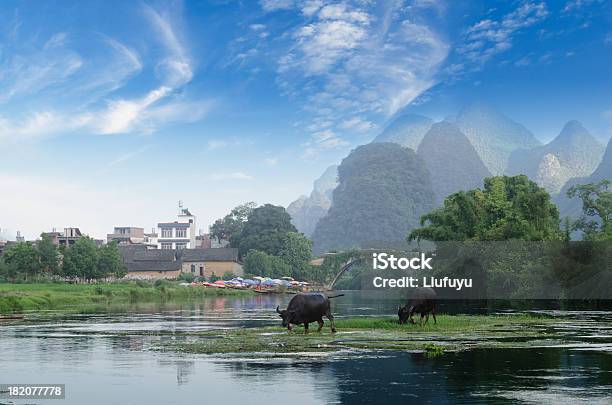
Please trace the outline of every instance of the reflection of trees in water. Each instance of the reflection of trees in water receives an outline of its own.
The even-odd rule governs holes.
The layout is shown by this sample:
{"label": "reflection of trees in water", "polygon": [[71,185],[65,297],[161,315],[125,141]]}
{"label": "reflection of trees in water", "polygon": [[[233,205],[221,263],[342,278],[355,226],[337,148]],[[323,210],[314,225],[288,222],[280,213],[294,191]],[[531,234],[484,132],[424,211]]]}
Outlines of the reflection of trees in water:
{"label": "reflection of trees in water", "polygon": [[334,402],[351,404],[378,403],[383,397],[387,403],[464,403],[487,402],[495,399],[495,394],[519,398],[520,395],[551,390],[551,395],[562,395],[571,389],[590,390],[606,390],[612,383],[612,359],[595,352],[578,352],[565,349],[537,348],[531,349],[486,349],[455,353],[447,353],[439,357],[429,358],[421,354],[395,353],[377,357],[337,359],[322,359],[318,361],[297,361],[286,363],[275,361],[216,363],[220,367],[231,372],[231,378],[245,385],[269,384],[271,391],[276,385],[298,391],[311,390],[317,392],[323,402]]}
{"label": "reflection of trees in water", "polygon": [[521,393],[550,390],[550,395],[559,395],[558,400],[568,401],[566,388],[573,389],[578,388],[585,391],[576,393],[576,399],[590,389],[612,384],[612,362],[606,362],[601,353],[573,351],[561,348],[535,348],[533,349],[510,349],[490,350],[484,349],[455,354],[441,356],[442,368],[449,370],[444,373],[449,385],[455,393],[455,398],[469,398],[474,394],[486,394],[487,398],[491,398],[491,391],[501,393],[505,396],[520,398]]}
{"label": "reflection of trees in water", "polygon": [[[350,359],[333,362],[331,366],[339,384],[338,389],[340,402],[349,404],[374,403],[379,403],[383,397],[386,403],[417,403],[424,400],[433,403],[455,403],[454,398],[447,388],[444,372],[439,367],[435,359],[427,359],[420,355],[412,355],[405,352],[389,357]],[[424,390],[428,391],[425,396]]]}

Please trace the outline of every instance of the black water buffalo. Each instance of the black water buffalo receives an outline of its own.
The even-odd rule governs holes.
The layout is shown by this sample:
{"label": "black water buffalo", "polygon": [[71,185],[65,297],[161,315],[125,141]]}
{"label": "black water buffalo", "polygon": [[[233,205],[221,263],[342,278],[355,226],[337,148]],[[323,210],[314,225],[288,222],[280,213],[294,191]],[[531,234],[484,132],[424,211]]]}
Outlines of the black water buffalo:
{"label": "black water buffalo", "polygon": [[437,323],[435,314],[436,304],[436,298],[437,296],[435,292],[432,288],[420,288],[416,290],[414,295],[407,305],[398,308],[399,323],[404,324],[408,319],[413,324],[415,323],[412,317],[415,313],[421,314],[420,322],[421,326],[423,323],[423,318],[426,317],[425,324],[426,324],[429,318],[429,313],[433,314],[434,323]]}
{"label": "black water buffalo", "polygon": [[305,329],[305,333],[308,333],[308,327],[310,322],[318,322],[319,326],[317,331],[321,331],[324,324],[323,319],[324,315],[330,320],[332,333],[336,331],[330,305],[330,298],[335,298],[343,295],[343,294],[328,297],[325,293],[316,293],[301,293],[294,296],[290,301],[286,309],[281,311],[277,305],[276,311],[283,320],[282,327],[287,327],[290,333],[292,329],[291,325],[304,324]]}

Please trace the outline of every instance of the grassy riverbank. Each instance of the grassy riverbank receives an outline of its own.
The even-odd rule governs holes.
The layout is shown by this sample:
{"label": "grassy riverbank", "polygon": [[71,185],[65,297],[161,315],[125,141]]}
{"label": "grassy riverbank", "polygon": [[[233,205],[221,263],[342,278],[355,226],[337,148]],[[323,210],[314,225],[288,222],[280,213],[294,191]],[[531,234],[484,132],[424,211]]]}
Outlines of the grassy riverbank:
{"label": "grassy riverbank", "polygon": [[51,309],[80,310],[89,306],[95,306],[128,303],[143,303],[169,301],[184,301],[198,299],[211,296],[237,296],[255,294],[249,291],[230,289],[225,289],[182,286],[174,282],[162,282],[158,283],[142,282],[124,282],[93,284],[61,284],[57,283],[29,284],[0,284],[0,314],[4,314],[32,310],[47,310]]}
{"label": "grassy riverbank", "polygon": [[344,349],[370,349],[413,350],[439,354],[445,351],[452,351],[480,347],[520,347],[540,338],[548,338],[547,334],[551,325],[555,320],[550,318],[525,315],[491,316],[479,315],[438,315],[438,324],[433,324],[432,320],[425,326],[407,324],[399,325],[396,318],[387,317],[381,318],[368,317],[341,319],[336,320],[337,333],[331,334],[328,321],[321,333],[316,333],[316,328],[311,328],[310,334],[305,334],[303,328],[297,326],[292,334],[279,327],[252,328],[205,332],[199,334],[190,341],[164,346],[163,349],[190,353],[218,354],[229,353],[287,353],[336,351]]}

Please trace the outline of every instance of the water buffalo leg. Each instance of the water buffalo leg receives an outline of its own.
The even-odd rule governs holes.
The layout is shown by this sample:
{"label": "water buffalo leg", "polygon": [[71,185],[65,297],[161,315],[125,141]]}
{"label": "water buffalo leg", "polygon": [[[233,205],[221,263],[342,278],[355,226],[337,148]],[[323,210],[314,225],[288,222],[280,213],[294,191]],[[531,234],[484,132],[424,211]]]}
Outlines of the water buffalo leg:
{"label": "water buffalo leg", "polygon": [[306,333],[307,335],[309,330],[308,327],[309,329],[309,324],[308,322],[304,322],[305,335]]}
{"label": "water buffalo leg", "polygon": [[426,325],[428,322],[429,317],[429,313],[426,313],[425,322]]}
{"label": "water buffalo leg", "polygon": [[424,313],[421,313],[420,320],[420,326],[423,326],[423,323]]}
{"label": "water buffalo leg", "polygon": [[432,311],[432,315],[434,320],[434,324],[437,324],[435,312],[435,306],[433,306]]}
{"label": "water buffalo leg", "polygon": [[292,332],[292,328],[291,324],[288,324],[287,329],[288,327],[288,333],[291,333]]}
{"label": "water buffalo leg", "polygon": [[326,316],[330,321],[331,325],[331,329],[332,333],[335,333],[336,331],[335,325],[333,317],[331,313],[332,312],[328,310],[326,314]]}
{"label": "water buffalo leg", "polygon": [[324,325],[324,322],[322,318],[321,319],[317,321],[319,326],[317,332],[321,332],[322,329]]}

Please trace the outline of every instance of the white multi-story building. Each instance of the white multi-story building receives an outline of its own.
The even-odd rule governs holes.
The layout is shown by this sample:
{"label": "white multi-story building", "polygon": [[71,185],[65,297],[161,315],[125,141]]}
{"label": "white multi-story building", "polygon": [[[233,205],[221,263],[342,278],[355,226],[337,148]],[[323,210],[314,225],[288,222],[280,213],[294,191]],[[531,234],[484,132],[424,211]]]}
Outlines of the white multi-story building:
{"label": "white multi-story building", "polygon": [[196,218],[187,208],[183,208],[182,202],[179,202],[179,212],[177,221],[169,222],[162,222],[158,223],[157,242],[158,249],[191,249],[196,247]]}

